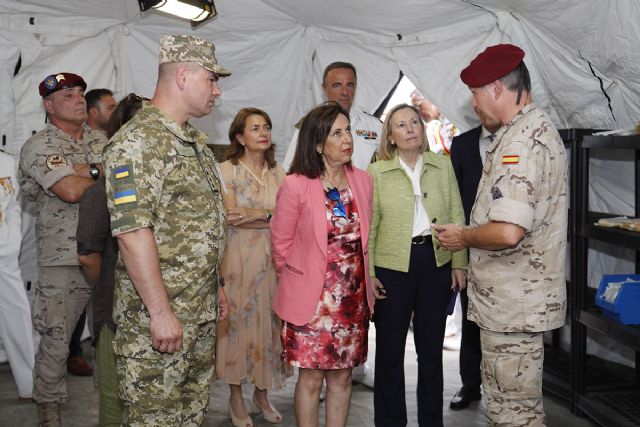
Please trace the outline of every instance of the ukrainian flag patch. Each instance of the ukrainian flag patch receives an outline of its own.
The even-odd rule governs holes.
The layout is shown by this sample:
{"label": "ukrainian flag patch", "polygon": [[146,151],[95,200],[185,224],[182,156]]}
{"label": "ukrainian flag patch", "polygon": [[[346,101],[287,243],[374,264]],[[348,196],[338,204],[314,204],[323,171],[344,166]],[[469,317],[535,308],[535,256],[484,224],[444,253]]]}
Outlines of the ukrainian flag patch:
{"label": "ukrainian flag patch", "polygon": [[121,179],[129,176],[129,167],[127,166],[122,166],[115,169],[115,178],[117,179]]}
{"label": "ukrainian flag patch", "polygon": [[114,197],[116,206],[119,205],[127,203],[135,202],[137,201],[135,189],[128,189],[121,191],[115,192]]}

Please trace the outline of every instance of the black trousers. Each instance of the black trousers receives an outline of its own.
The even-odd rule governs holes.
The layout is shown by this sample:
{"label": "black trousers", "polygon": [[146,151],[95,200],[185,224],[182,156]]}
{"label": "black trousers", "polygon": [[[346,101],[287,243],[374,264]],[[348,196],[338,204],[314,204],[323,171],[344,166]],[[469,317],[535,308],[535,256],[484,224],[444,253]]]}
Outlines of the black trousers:
{"label": "black trousers", "polygon": [[86,311],[83,311],[75,327],[71,338],[69,344],[69,354],[68,358],[79,356],[83,356],[83,350],[81,344],[81,338],[84,331],[84,327],[86,322]]}
{"label": "black trousers", "polygon": [[376,349],[374,386],[374,417],[376,426],[405,426],[407,422],[405,395],[404,360],[406,339],[411,318],[413,313],[413,326],[414,340],[418,361],[418,380],[417,391],[418,421],[420,426],[442,426],[443,388],[443,378],[442,349],[446,320],[446,309],[451,296],[451,269],[449,264],[440,268],[436,267],[432,242],[429,240],[421,245],[412,245],[409,270],[407,273],[376,267],[376,275],[385,288],[387,299],[375,301]]}
{"label": "black trousers", "polygon": [[476,323],[467,319],[468,301],[469,301],[466,289],[460,292],[461,303],[463,315],[461,345],[459,357],[459,368],[463,387],[468,390],[479,389],[481,384],[480,364],[482,356],[481,351],[480,334],[480,330]]}

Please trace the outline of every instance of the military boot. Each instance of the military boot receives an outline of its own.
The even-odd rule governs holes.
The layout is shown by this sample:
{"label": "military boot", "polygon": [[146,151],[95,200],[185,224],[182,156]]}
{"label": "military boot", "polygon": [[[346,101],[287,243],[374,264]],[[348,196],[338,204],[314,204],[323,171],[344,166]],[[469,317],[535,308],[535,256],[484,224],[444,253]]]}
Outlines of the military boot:
{"label": "military boot", "polygon": [[48,403],[37,403],[38,411],[38,427],[61,427],[61,412],[60,403],[56,402],[52,402]]}

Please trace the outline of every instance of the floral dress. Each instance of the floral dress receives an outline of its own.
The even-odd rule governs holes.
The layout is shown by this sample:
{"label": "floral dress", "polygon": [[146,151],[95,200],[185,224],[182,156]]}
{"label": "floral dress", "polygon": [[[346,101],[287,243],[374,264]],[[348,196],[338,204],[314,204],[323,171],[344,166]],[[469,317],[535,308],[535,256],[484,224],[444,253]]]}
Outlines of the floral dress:
{"label": "floral dress", "polygon": [[326,201],[328,228],[328,261],[323,288],[315,313],[307,325],[297,326],[285,321],[282,331],[283,357],[290,365],[310,369],[341,369],[352,368],[365,362],[367,356],[368,308],[366,301],[364,262],[361,245],[360,222],[356,204],[350,189],[346,188],[338,193],[334,190],[337,197],[331,198],[327,195]]}
{"label": "floral dress", "polygon": [[[251,383],[262,389],[282,388],[284,379],[291,374],[281,357],[282,348],[280,338],[281,322],[271,308],[277,282],[275,268],[271,258],[270,235],[269,228],[252,228],[228,227],[226,247],[220,274],[225,280],[225,289],[229,302],[229,317],[217,325],[215,375],[230,384]],[[265,168],[259,176],[254,173],[240,161],[237,166],[226,160],[220,166],[226,190],[235,192],[238,207],[274,209],[277,190],[285,175],[282,167]]]}

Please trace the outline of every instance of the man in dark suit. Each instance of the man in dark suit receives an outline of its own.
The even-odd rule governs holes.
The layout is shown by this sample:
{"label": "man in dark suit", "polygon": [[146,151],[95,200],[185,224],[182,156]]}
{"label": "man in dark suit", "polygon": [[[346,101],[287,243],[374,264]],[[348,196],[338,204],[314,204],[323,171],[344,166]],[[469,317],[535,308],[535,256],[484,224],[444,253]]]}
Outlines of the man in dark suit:
{"label": "man in dark suit", "polygon": [[[471,211],[474,204],[478,185],[481,177],[486,152],[493,139],[494,134],[500,127],[500,123],[490,123],[482,113],[476,110],[482,125],[472,129],[454,138],[451,146],[451,159],[460,190],[466,223],[468,226]],[[450,404],[450,408],[455,410],[467,408],[471,402],[481,398],[480,389],[481,382],[480,369],[481,356],[480,333],[477,323],[467,320],[468,297],[466,289],[462,289],[460,293],[463,314],[461,346],[459,359],[462,387],[454,396]]]}

